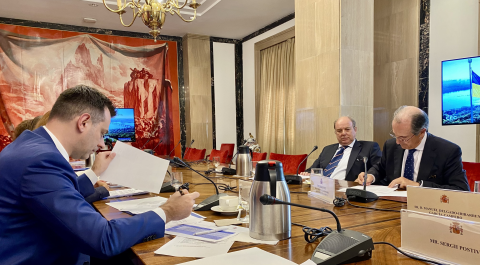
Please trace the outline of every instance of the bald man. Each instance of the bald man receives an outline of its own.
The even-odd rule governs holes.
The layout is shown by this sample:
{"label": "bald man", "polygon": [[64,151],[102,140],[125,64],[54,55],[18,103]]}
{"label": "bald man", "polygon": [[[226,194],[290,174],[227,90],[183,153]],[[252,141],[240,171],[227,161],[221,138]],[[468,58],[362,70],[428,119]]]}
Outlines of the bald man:
{"label": "bald man", "polygon": [[[367,184],[384,185],[391,187],[398,185],[402,188],[408,186],[418,186],[469,191],[468,181],[464,170],[463,169],[461,156],[462,152],[459,146],[442,138],[433,135],[427,132],[429,123],[428,115],[418,108],[411,106],[403,106],[396,110],[392,123],[392,139],[386,141],[383,150],[383,155],[380,163],[376,164],[368,171]],[[364,173],[360,173],[356,181],[362,183],[364,179]]]}
{"label": "bald man", "polygon": [[325,147],[318,158],[309,169],[305,170],[308,172],[302,172],[301,175],[309,175],[311,168],[322,168],[324,171],[324,176],[334,179],[353,181],[355,180],[360,172],[364,171],[365,165],[364,167],[363,157],[367,157],[367,169],[378,162],[379,162],[382,154],[380,150],[379,146],[376,142],[366,141],[360,141],[356,140],[357,129],[355,120],[348,116],[344,116],[337,119],[334,123],[334,128],[338,143],[333,144]]}

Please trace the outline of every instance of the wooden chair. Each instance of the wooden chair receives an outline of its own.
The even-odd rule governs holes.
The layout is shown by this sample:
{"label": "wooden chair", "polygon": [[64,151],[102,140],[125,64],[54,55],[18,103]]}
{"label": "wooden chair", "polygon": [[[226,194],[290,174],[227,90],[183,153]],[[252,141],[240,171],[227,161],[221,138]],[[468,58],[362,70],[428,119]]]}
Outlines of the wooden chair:
{"label": "wooden chair", "polygon": [[194,161],[205,159],[205,157],[206,149],[187,148],[183,159],[185,160]]}
{"label": "wooden chair", "polygon": [[463,169],[467,171],[466,172],[467,178],[469,185],[471,191],[474,191],[474,185],[475,181],[480,181],[480,163],[468,162],[462,162],[463,164]]}
{"label": "wooden chair", "polygon": [[227,156],[226,161],[229,161],[225,163],[229,163],[232,159],[234,151],[235,145],[235,144],[228,143],[226,144],[221,144],[220,152],[221,151],[227,151]]}
{"label": "wooden chair", "polygon": [[[270,153],[270,160],[276,160],[280,161],[283,165],[284,174],[296,174],[297,170],[298,167],[302,160],[306,158],[308,154],[294,155],[286,155],[282,154]],[[298,172],[304,172],[306,168],[306,161],[304,161],[300,167]]]}
{"label": "wooden chair", "polygon": [[213,161],[213,158],[216,157],[220,157],[220,163],[228,163],[226,162],[230,160],[227,159],[227,151],[224,151],[213,149],[209,155],[207,157],[208,160]]}
{"label": "wooden chair", "polygon": [[267,158],[267,153],[265,152],[266,153],[261,153],[253,152],[252,155],[252,161],[257,161],[266,160]]}

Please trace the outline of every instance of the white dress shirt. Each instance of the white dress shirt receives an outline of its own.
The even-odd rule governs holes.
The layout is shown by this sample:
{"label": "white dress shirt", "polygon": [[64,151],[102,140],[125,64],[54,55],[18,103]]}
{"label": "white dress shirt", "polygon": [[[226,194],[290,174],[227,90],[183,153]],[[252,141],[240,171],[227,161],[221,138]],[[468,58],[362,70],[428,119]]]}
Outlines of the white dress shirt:
{"label": "white dress shirt", "polygon": [[[413,154],[414,164],[414,168],[413,181],[417,181],[418,171],[419,173],[419,168],[422,157],[425,144],[427,137],[427,133],[425,133],[425,135],[418,146],[415,148],[416,150]],[[402,175],[400,176],[404,176],[405,165],[406,161],[409,151],[407,148],[404,152],[404,154],[402,164],[402,170],[401,168]]]}
{"label": "white dress shirt", "polygon": [[[65,159],[68,163],[69,161],[69,156],[66,150],[60,142],[55,136],[52,132],[47,129],[44,125],[43,127],[52,139],[56,147],[61,154]],[[97,175],[93,172],[94,171],[90,169],[85,172],[85,173],[92,183],[92,185],[96,185],[95,184],[98,180],[98,179]],[[163,209],[159,208],[152,210],[157,214],[158,214],[161,219],[165,222],[166,218],[166,215]]]}
{"label": "white dress shirt", "polygon": [[[355,138],[352,143],[347,146],[349,147],[345,149],[342,157],[336,168],[334,170],[330,177],[330,178],[335,179],[344,180],[346,177],[346,172],[350,155],[352,151],[353,145],[355,144],[356,140]],[[332,158],[333,160],[333,158],[336,154],[343,146],[339,144],[337,150]]]}

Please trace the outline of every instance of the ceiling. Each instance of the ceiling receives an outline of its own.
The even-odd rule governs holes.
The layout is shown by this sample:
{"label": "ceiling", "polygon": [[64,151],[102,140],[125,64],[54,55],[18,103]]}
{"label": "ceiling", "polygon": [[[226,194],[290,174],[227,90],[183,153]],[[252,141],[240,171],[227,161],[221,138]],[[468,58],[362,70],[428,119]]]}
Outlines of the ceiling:
{"label": "ceiling", "polygon": [[[175,15],[167,14],[165,23],[161,32],[162,35],[177,36],[183,36],[188,33],[227,38],[240,39],[294,12],[294,0],[196,0],[204,6],[199,7],[196,20],[189,23],[184,22]],[[121,25],[117,14],[108,11],[100,0],[18,0],[16,1],[8,1],[8,4],[3,4],[0,10],[0,17],[47,22],[89,27],[146,33],[150,30],[143,23],[139,17],[131,27],[127,28]],[[125,23],[129,23],[132,18],[130,9],[124,17]],[[96,23],[87,23],[83,21],[84,17],[97,19]],[[89,5],[95,2],[99,5],[95,8]],[[187,10],[184,16],[187,20],[190,16]],[[108,1],[116,4],[116,0],[108,0]],[[110,6],[114,8],[115,4]]]}

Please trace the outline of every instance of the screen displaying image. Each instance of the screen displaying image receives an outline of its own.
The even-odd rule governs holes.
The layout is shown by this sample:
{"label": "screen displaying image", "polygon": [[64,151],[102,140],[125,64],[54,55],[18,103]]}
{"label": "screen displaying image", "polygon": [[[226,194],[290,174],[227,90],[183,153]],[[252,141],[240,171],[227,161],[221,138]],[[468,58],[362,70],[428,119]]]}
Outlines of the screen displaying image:
{"label": "screen displaying image", "polygon": [[467,58],[444,61],[442,63],[442,124],[446,125],[467,124],[480,123],[480,57],[473,57],[471,58]]}
{"label": "screen displaying image", "polygon": [[135,130],[134,109],[132,108],[116,108],[117,115],[111,119],[109,130],[108,134],[105,135],[105,140],[108,141],[114,142],[118,140],[124,142],[135,142]]}

